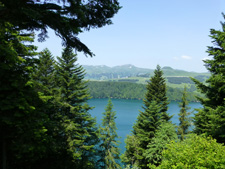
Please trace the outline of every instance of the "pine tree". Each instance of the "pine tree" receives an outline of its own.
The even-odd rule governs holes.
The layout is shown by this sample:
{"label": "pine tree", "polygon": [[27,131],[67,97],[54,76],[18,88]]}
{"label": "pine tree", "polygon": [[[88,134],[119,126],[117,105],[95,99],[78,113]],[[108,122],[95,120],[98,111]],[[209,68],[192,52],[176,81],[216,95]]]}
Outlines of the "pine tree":
{"label": "pine tree", "polygon": [[140,147],[140,142],[137,137],[133,134],[130,135],[129,134],[125,140],[125,142],[126,146],[125,144],[126,151],[121,156],[121,161],[126,164],[126,168],[131,168],[129,167],[136,168],[134,167],[138,168],[140,160],[143,158],[142,155],[143,151]]}
{"label": "pine tree", "polygon": [[181,110],[180,108],[180,113],[178,114],[179,116],[179,120],[180,122],[178,128],[178,135],[179,135],[181,140],[183,141],[186,134],[188,134],[188,130],[191,125],[190,120],[190,116],[189,118],[190,112],[187,111],[191,108],[188,107],[187,94],[187,90],[186,85],[183,92],[182,100],[179,106],[180,106]]}
{"label": "pine tree", "polygon": [[23,34],[22,32],[18,32],[11,23],[0,23],[0,53],[1,57],[0,66],[0,115],[0,131],[1,135],[0,138],[1,150],[0,157],[2,162],[1,164],[1,168],[6,169],[6,168],[10,169],[15,168],[20,169],[33,168],[33,164],[46,152],[46,129],[42,122],[47,120],[46,116],[40,112],[39,106],[43,103],[39,98],[38,94],[34,92],[33,85],[31,81],[31,74],[33,70],[33,66],[36,61],[34,57],[37,53],[35,51],[36,47],[32,45],[25,45],[26,42],[33,42],[33,34]]}
{"label": "pine tree", "polygon": [[118,147],[119,144],[117,132],[116,131],[117,129],[115,121],[116,117],[116,113],[117,112],[113,111],[113,105],[111,100],[109,98],[108,103],[103,114],[104,115],[102,121],[102,128],[100,128],[100,134],[101,142],[102,142],[100,146],[101,147],[102,155],[102,159],[101,161],[102,165],[101,167],[105,169],[120,169],[121,167],[119,163],[119,158],[120,160],[119,154],[120,156],[120,151]]}
{"label": "pine tree", "polygon": [[50,51],[46,48],[41,52],[39,54],[38,62],[36,63],[34,73],[33,71],[32,78],[33,82],[35,91],[37,91],[43,103],[40,108],[42,113],[46,115],[49,120],[43,123],[47,130],[48,141],[46,143],[47,148],[48,146],[48,151],[39,158],[37,166],[40,168],[59,169],[67,166],[71,161],[71,156],[69,156],[66,149],[67,141],[63,136],[62,133],[65,133],[64,128],[61,123],[63,119],[59,112],[60,107],[59,96],[56,95],[59,87],[57,86],[55,81],[56,79],[55,61]]}
{"label": "pine tree", "polygon": [[[144,153],[147,148],[148,145],[155,136],[156,131],[157,129],[163,121],[167,122],[169,121],[171,117],[167,114],[168,104],[168,99],[166,95],[166,86],[165,79],[162,77],[163,73],[159,65],[156,69],[154,72],[154,76],[150,78],[150,80],[147,85],[147,91],[144,102],[144,106],[143,107],[144,111],[140,111],[139,115],[136,122],[133,127],[133,135],[139,144],[138,147],[138,151],[126,150],[125,154],[123,156],[124,161],[129,161],[138,165],[142,168],[147,168],[148,161],[146,159]],[[134,159],[136,160],[138,161],[134,161]],[[131,145],[130,148],[132,147]]]}
{"label": "pine tree", "polygon": [[149,168],[153,168],[161,164],[163,158],[162,157],[162,151],[166,149],[168,144],[172,142],[170,141],[177,141],[177,139],[176,128],[174,124],[167,122],[163,122],[158,128],[156,132],[155,136],[152,140],[151,143],[149,143],[146,150],[145,151],[145,157],[147,160],[149,164],[148,165]]}
{"label": "pine tree", "polygon": [[[225,23],[221,21],[222,27],[222,31],[211,29],[210,33],[211,33],[210,37],[214,40],[212,40],[214,46],[209,46],[207,51],[213,58],[204,61],[206,68],[210,71],[211,75],[209,79],[204,84],[195,79],[193,79],[197,87],[205,96],[204,98],[198,98],[204,108],[198,110],[198,112],[195,116],[194,121],[195,127],[195,132],[199,134],[204,133],[211,135],[215,138],[220,142],[225,143],[225,108],[224,110],[225,104],[225,59]],[[224,19],[225,17],[224,13],[223,15]]]}
{"label": "pine tree", "polygon": [[139,148],[141,153],[141,157],[138,163],[140,168],[146,168],[148,163],[146,159],[145,158],[144,153],[147,148],[148,145],[155,136],[156,131],[162,122],[162,117],[160,113],[160,107],[154,100],[149,106],[149,108],[142,112],[141,111],[134,126],[133,127],[133,133],[135,137],[139,140]]}
{"label": "pine tree", "polygon": [[84,75],[84,71],[82,67],[76,64],[77,58],[73,53],[71,48],[65,48],[62,54],[62,58],[58,57],[58,62],[56,68],[56,82],[59,87],[59,92],[57,97],[60,98],[59,102],[60,106],[59,111],[62,119],[61,123],[64,129],[64,136],[67,141],[66,148],[73,158],[77,168],[93,168],[95,158],[94,154],[97,142],[98,140],[96,130],[97,132],[95,119],[90,116],[89,111],[92,108],[87,104],[87,100],[90,98],[86,87],[86,83],[83,81]]}
{"label": "pine tree", "polygon": [[39,92],[41,92],[46,96],[51,96],[53,95],[53,91],[56,85],[55,82],[55,62],[54,58],[49,50],[47,48],[45,49],[39,53],[38,63],[36,64],[34,72],[32,75],[35,85],[35,89]]}
{"label": "pine tree", "polygon": [[168,105],[169,104],[166,92],[166,84],[165,79],[163,76],[163,71],[162,71],[160,66],[158,64],[155,70],[154,73],[154,74],[147,83],[147,91],[144,102],[144,106],[143,108],[144,110],[148,109],[152,101],[155,101],[161,108],[160,113],[162,114],[162,118],[166,121],[168,121],[170,120],[172,116],[167,115]]}

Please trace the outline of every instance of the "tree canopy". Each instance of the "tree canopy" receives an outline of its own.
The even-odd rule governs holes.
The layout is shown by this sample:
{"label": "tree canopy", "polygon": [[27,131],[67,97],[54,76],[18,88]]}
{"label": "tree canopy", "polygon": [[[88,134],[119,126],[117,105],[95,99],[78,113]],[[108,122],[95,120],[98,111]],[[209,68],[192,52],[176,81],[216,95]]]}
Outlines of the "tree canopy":
{"label": "tree canopy", "polygon": [[181,140],[184,140],[185,135],[188,134],[189,130],[188,130],[191,125],[191,121],[190,117],[189,117],[191,113],[187,111],[191,108],[189,107],[188,106],[187,96],[186,85],[183,92],[182,101],[181,101],[179,106],[180,108],[180,113],[178,114],[179,118],[179,124],[177,132],[178,136],[179,135]]}
{"label": "tree canopy", "polygon": [[168,144],[172,141],[176,141],[177,139],[176,129],[174,124],[167,122],[163,122],[158,128],[156,132],[155,136],[149,144],[148,144],[147,148],[144,153],[147,160],[149,164],[148,165],[149,168],[153,168],[155,166],[159,166],[157,165],[161,164],[162,158],[162,151],[166,149]]}
{"label": "tree canopy", "polygon": [[[198,98],[204,108],[198,110],[198,112],[195,116],[195,132],[199,134],[204,133],[211,135],[219,141],[225,143],[225,112],[224,108],[225,104],[225,40],[224,42],[225,34],[225,22],[221,22],[222,26],[222,31],[213,29],[210,30],[213,46],[208,47],[207,51],[212,58],[213,59],[208,59],[204,61],[207,69],[209,70],[211,74],[210,79],[206,80],[206,84],[202,83],[195,79],[193,79],[197,87],[205,96],[205,98]],[[224,13],[223,15],[224,19],[225,17]]]}
{"label": "tree canopy", "polygon": [[188,138],[183,141],[175,142],[175,141],[167,145],[167,149],[163,151],[162,155],[163,157],[162,164],[156,168],[162,169],[169,168],[184,168],[188,169],[199,168],[221,168],[221,169],[225,167],[225,161],[224,157],[225,153],[225,149],[224,145],[216,142],[216,140],[209,137],[193,135],[190,135]]}
{"label": "tree canopy", "polygon": [[[149,163],[145,156],[145,152],[149,143],[150,143],[155,136],[157,130],[162,122],[168,122],[171,118],[167,112],[168,106],[168,99],[166,95],[166,87],[165,78],[162,77],[163,73],[159,64],[154,72],[154,76],[151,77],[146,87],[147,91],[145,96],[143,109],[145,110],[140,112],[138,116],[137,120],[133,127],[132,136],[127,138],[126,142],[127,146],[125,147],[130,149],[127,149],[122,157],[122,161],[129,165],[134,165],[143,168],[147,168],[148,163]],[[137,148],[133,148],[131,138],[137,143],[138,143]]]}
{"label": "tree canopy", "polygon": [[92,28],[99,28],[112,23],[111,18],[117,13],[120,8],[118,0],[55,0],[14,0],[0,0],[0,23],[8,22],[15,26],[19,30],[26,30],[26,32],[35,31],[40,31],[38,36],[40,41],[44,41],[48,36],[48,27],[54,30],[57,36],[59,36],[62,40],[64,45],[70,46],[74,48],[78,51],[81,51],[88,55],[93,56],[93,54],[87,46],[78,39],[78,34],[84,31],[89,30]]}
{"label": "tree canopy", "polygon": [[46,143],[46,129],[43,123],[46,119],[45,115],[41,113],[40,105],[42,104],[37,93],[35,92],[32,84],[30,75],[33,71],[33,67],[36,60],[34,57],[37,53],[35,51],[36,47],[32,45],[25,45],[21,42],[33,42],[33,36],[21,34],[13,28],[12,24],[6,23],[0,23],[0,80],[0,131],[1,135],[0,138],[1,150],[0,156],[3,169],[8,168],[25,168],[24,166],[30,167],[28,166],[43,155],[46,149],[45,145]]}
{"label": "tree canopy", "polygon": [[117,112],[113,111],[113,105],[111,99],[110,98],[103,114],[104,115],[102,121],[102,126],[100,129],[100,135],[101,143],[100,147],[102,152],[102,163],[101,161],[102,167],[104,169],[120,169],[121,167],[118,160],[120,159],[119,154],[120,154],[120,150],[118,147],[119,144],[117,132],[116,131],[117,129],[115,121],[116,117],[116,113]]}
{"label": "tree canopy", "polygon": [[163,71],[162,71],[160,66],[158,64],[154,72],[154,76],[151,77],[149,82],[148,82],[146,87],[147,89],[146,96],[145,96],[143,109],[145,110],[149,109],[149,106],[153,100],[154,101],[160,106],[160,114],[162,115],[162,119],[169,121],[171,117],[167,113],[168,107],[169,101],[168,103],[168,98],[166,94],[166,89],[167,91],[165,79],[163,76]]}
{"label": "tree canopy", "polygon": [[64,129],[63,134],[66,139],[66,144],[67,150],[72,156],[75,166],[81,168],[89,168],[94,167],[95,164],[94,161],[96,149],[96,144],[98,143],[96,123],[94,117],[93,119],[88,111],[92,108],[87,104],[87,100],[90,98],[87,90],[85,82],[82,81],[84,76],[84,72],[83,67],[76,63],[77,59],[76,54],[72,53],[72,48],[65,48],[62,53],[61,58],[57,57],[58,61],[56,65],[56,82],[59,89],[57,94],[59,98],[59,113],[61,117],[61,123]]}

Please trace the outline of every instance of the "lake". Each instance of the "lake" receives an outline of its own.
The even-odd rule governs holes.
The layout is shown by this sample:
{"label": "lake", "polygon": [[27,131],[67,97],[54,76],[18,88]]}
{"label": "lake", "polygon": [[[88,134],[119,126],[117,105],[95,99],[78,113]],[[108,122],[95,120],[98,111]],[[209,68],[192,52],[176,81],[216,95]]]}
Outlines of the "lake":
{"label": "lake", "polygon": [[[143,101],[141,100],[134,100],[116,99],[112,99],[113,107],[113,111],[116,111],[116,116],[117,116],[116,120],[116,124],[117,128],[118,128],[117,133],[121,138],[120,139],[121,143],[119,147],[120,147],[122,154],[125,150],[125,146],[124,139],[125,139],[127,135],[131,133],[132,127],[136,120],[140,109],[142,112]],[[107,106],[108,99],[92,99],[88,101],[89,105],[95,107],[94,109],[90,111],[91,115],[96,118],[98,124],[101,124],[102,114],[105,110],[106,104]],[[178,124],[179,122],[178,118],[178,114],[180,110],[179,106],[179,102],[170,102],[168,112],[170,115],[174,115],[172,119],[173,124]],[[200,103],[192,102],[187,105],[191,108],[190,111],[192,111],[196,108],[198,108],[202,107]]]}

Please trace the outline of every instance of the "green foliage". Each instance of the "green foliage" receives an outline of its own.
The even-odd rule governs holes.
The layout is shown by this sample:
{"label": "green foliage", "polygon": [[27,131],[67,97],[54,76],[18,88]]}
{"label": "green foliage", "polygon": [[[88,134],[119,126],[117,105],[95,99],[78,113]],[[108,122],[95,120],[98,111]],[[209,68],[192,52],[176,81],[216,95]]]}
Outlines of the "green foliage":
{"label": "green foliage", "polygon": [[147,92],[144,101],[144,107],[143,107],[145,111],[148,109],[149,109],[149,105],[150,105],[152,101],[154,101],[160,106],[160,110],[159,115],[160,113],[162,117],[160,117],[166,121],[169,121],[171,117],[167,114],[168,106],[169,103],[168,100],[166,93],[166,87],[165,78],[163,77],[163,73],[159,65],[157,65],[157,67],[155,71],[154,72],[154,76],[151,77],[149,82],[147,84],[146,89],[147,87]]}
{"label": "green foliage", "polygon": [[188,77],[167,77],[169,83],[178,84],[185,83],[194,84],[192,80]]}
{"label": "green foliage", "polygon": [[225,131],[224,133],[225,127],[225,107],[223,106],[219,106],[215,109],[214,109],[210,107],[204,107],[204,109],[198,109],[198,113],[194,115],[196,116],[194,117],[195,121],[195,127],[194,131],[197,133],[206,133],[214,138],[216,138],[218,142],[220,142],[224,143],[225,137]]}
{"label": "green foliage", "polygon": [[[170,67],[163,67],[162,69],[164,73],[165,76],[170,76],[175,77],[173,76],[186,77],[194,77],[199,75],[199,73],[193,72],[186,72],[188,71],[174,69]],[[201,73],[201,75],[208,75],[208,73]]]}
{"label": "green foliage", "polygon": [[125,144],[126,144],[125,146],[126,150],[124,154],[121,155],[121,159],[123,163],[127,164],[126,167],[130,169],[130,168],[134,168],[138,166],[139,164],[139,159],[140,161],[143,157],[142,156],[142,151],[140,147],[140,142],[136,136],[132,134],[133,135],[127,135],[127,136],[125,140]]}
{"label": "green foliage", "polygon": [[[61,116],[59,111],[60,107],[60,97],[56,95],[58,88],[55,82],[56,75],[55,68],[55,61],[52,55],[48,49],[44,49],[39,55],[39,59],[37,64],[36,64],[34,73],[32,75],[35,90],[39,93],[39,97],[42,99],[43,103],[41,106],[41,112],[47,116],[48,120],[44,124],[47,129],[47,133],[48,139],[46,142],[45,146],[48,147],[48,151],[44,154],[42,156],[35,165],[41,168],[46,168],[46,167],[54,169],[59,168],[63,166],[68,166],[72,162],[69,160],[71,157],[66,150],[65,147],[67,147],[67,141],[63,134],[61,133],[65,133],[65,129],[61,122],[63,121],[63,117]],[[47,167],[45,163],[48,163]],[[55,158],[48,158],[53,157]],[[67,163],[67,165],[64,164]]]}
{"label": "green foliage", "polygon": [[115,111],[111,111],[113,110],[113,106],[111,101],[109,98],[108,103],[103,114],[104,115],[102,121],[102,126],[100,129],[100,138],[102,142],[100,146],[101,148],[102,153],[102,157],[101,164],[102,164],[101,168],[108,169],[120,169],[121,167],[118,160],[121,158],[119,157],[120,151],[118,147],[119,143],[117,139],[118,139],[118,136],[116,131],[117,129],[115,121],[116,117],[116,113]]}
{"label": "green foliage", "polygon": [[85,1],[77,0],[54,0],[50,1],[46,0],[16,0],[18,1],[10,0],[0,0],[0,23],[9,22],[21,30],[33,31],[36,30],[40,31],[39,35],[39,41],[44,41],[48,37],[48,33],[47,28],[53,29],[58,36],[62,39],[64,44],[74,47],[76,50],[81,51],[91,56],[93,55],[86,45],[81,42],[77,36],[77,35],[85,30],[89,30],[92,28],[98,28],[112,23],[111,18],[117,13],[120,8],[118,0],[100,0],[96,1],[90,0]]}
{"label": "green foliage", "polygon": [[122,82],[128,82],[135,83],[140,80],[136,79],[120,79],[117,81]]}
{"label": "green foliage", "polygon": [[136,122],[133,127],[133,133],[134,135],[137,139],[139,143],[138,148],[139,146],[140,157],[136,160],[138,160],[139,167],[146,167],[147,163],[144,153],[147,148],[148,145],[152,140],[155,136],[156,131],[162,122],[162,118],[160,112],[160,106],[154,101],[149,105],[149,109],[147,109],[139,114],[139,115]]}
{"label": "green foliage", "polygon": [[[166,77],[169,83],[176,84],[183,84],[181,83],[190,84],[194,84],[194,83],[191,79],[190,77]],[[201,82],[205,82],[207,78],[208,80],[209,76],[205,75],[198,75],[194,77],[196,79],[200,81]]]}
{"label": "green foliage", "polygon": [[[88,83],[87,84],[92,98],[106,98],[111,97],[109,98],[128,99],[137,99],[139,100],[144,99],[146,91],[146,85],[142,84],[138,84],[126,82],[122,82],[96,81],[88,81]],[[167,87],[167,96],[169,101],[180,101],[182,97],[183,90],[184,89]],[[199,93],[193,92],[193,86],[192,86],[186,90],[188,90],[188,92],[187,101],[197,101],[196,97],[194,96],[200,96]],[[194,87],[194,91],[196,90]]]}
{"label": "green foliage", "polygon": [[135,165],[132,165],[132,167],[129,163],[128,165],[126,165],[124,169],[139,169],[139,167]]}
{"label": "green foliage", "polygon": [[0,155],[2,168],[30,169],[41,168],[92,168],[96,167],[94,162],[95,158],[95,146],[98,141],[96,132],[95,121],[88,112],[90,107],[86,102],[89,97],[87,92],[86,85],[82,80],[84,76],[83,71],[81,67],[77,67],[72,64],[68,66],[62,63],[66,60],[66,56],[58,66],[57,75],[53,69],[51,57],[49,51],[45,50],[40,57],[40,62],[35,69],[35,64],[38,59],[34,59],[36,47],[27,43],[33,42],[33,31],[40,31],[39,35],[39,41],[44,41],[47,37],[47,29],[50,28],[63,40],[63,45],[70,46],[88,55],[93,56],[93,54],[86,45],[81,42],[77,36],[83,31],[104,26],[112,23],[111,19],[120,8],[118,1],[104,0],[93,1],[57,0],[47,1],[49,0],[0,0],[0,53],[1,57],[0,62],[0,113],[1,117],[0,122],[0,139],[1,151]]}
{"label": "green foliage", "polygon": [[191,108],[189,106],[188,108],[187,94],[186,87],[185,87],[183,92],[182,101],[179,106],[180,106],[180,113],[178,114],[179,116],[179,123],[180,121],[178,128],[178,135],[179,135],[181,140],[184,140],[185,135],[188,134],[188,130],[191,125],[191,121],[189,120],[191,120],[189,116],[190,114],[191,113],[187,111]]}
{"label": "green foliage", "polygon": [[[225,143],[225,130],[224,125],[221,125],[221,121],[225,119],[223,107],[225,106],[225,68],[225,40],[224,42],[225,34],[225,23],[221,23],[222,25],[222,31],[218,31],[213,29],[210,30],[211,35],[209,36],[213,39],[212,41],[215,46],[208,47],[207,53],[214,58],[204,61],[207,69],[209,70],[211,74],[210,78],[206,82],[206,84],[202,83],[195,79],[193,79],[198,88],[205,96],[205,98],[198,98],[203,106],[203,108],[199,110],[195,117],[195,125],[196,127],[195,132],[199,134],[203,132],[209,134],[216,133],[213,131],[215,128],[219,131],[217,135],[213,134],[213,137],[219,141],[217,142]],[[224,13],[223,15],[224,19],[225,17]],[[221,120],[214,120],[219,119]]]}
{"label": "green foliage", "polygon": [[73,160],[76,167],[83,168],[87,168],[94,167],[94,163],[96,148],[95,146],[98,142],[96,124],[95,119],[92,118],[88,111],[92,108],[87,104],[87,100],[90,98],[87,92],[86,85],[82,80],[84,76],[84,72],[83,68],[76,63],[77,59],[71,48],[65,48],[60,59],[58,56],[58,62],[56,68],[56,83],[59,88],[57,95],[59,99],[59,112],[61,120],[61,124],[64,130],[63,135],[67,142],[66,147],[69,154],[71,154]]}
{"label": "green foliage", "polygon": [[[134,164],[142,168],[147,168],[148,161],[145,157],[145,149],[146,151],[148,145],[152,140],[155,136],[157,130],[163,121],[167,122],[169,121],[171,117],[167,114],[168,104],[168,100],[166,94],[166,88],[165,79],[162,77],[163,73],[159,65],[156,69],[154,72],[154,76],[150,78],[150,80],[146,86],[147,90],[146,97],[145,95],[144,106],[143,105],[144,112],[140,111],[140,113],[138,117],[136,122],[133,127],[133,136],[129,138],[131,138],[135,139],[138,144],[138,150],[134,149],[133,147],[128,145],[127,148],[131,148],[126,150],[123,156],[123,160],[124,162],[128,161],[127,165],[128,164],[132,165]],[[130,140],[127,140],[128,144],[130,144]]]}
{"label": "green foliage", "polygon": [[88,84],[88,88],[90,89],[90,95],[94,98],[106,98],[110,97],[110,98],[129,99],[143,99],[144,95],[144,94],[146,91],[145,85],[132,83],[124,82],[104,82],[90,81],[86,84]]}
{"label": "green foliage", "polygon": [[162,151],[166,149],[168,144],[172,141],[173,141],[177,140],[177,136],[175,127],[173,124],[166,122],[165,122],[160,125],[155,134],[155,136],[152,140],[148,145],[146,150],[145,151],[144,155],[148,162],[148,167],[151,168],[160,164],[162,160]]}
{"label": "green foliage", "polygon": [[167,145],[167,149],[163,151],[163,159],[162,164],[158,167],[157,168],[165,169],[170,168],[188,168],[186,169],[201,168],[207,169],[210,168],[216,168],[220,169],[225,168],[225,158],[224,160],[225,152],[225,148],[223,144],[220,144],[216,142],[216,140],[209,137],[193,135],[189,135],[184,141],[174,142],[171,143]]}
{"label": "green foliage", "polygon": [[35,67],[34,72],[32,75],[32,79],[33,79],[35,85],[35,89],[39,92],[41,92],[46,96],[51,96],[53,95],[53,91],[56,86],[55,81],[55,62],[54,58],[49,50],[47,48],[40,52],[39,55],[38,62]]}
{"label": "green foliage", "polygon": [[155,135],[155,133],[158,127],[161,123],[162,122],[162,118],[160,114],[160,106],[154,101],[149,105],[149,109],[144,110],[146,111],[141,112],[137,118],[137,120],[133,127],[134,131],[133,132],[134,134],[138,139],[141,143],[140,143],[143,150],[144,151],[148,144]]}
{"label": "green foliage", "polygon": [[1,57],[0,66],[0,101],[0,132],[1,134],[0,138],[1,150],[0,156],[2,163],[2,168],[20,168],[31,167],[31,164],[39,158],[45,153],[46,149],[45,145],[46,141],[46,129],[43,124],[47,119],[45,115],[41,113],[39,107],[42,103],[38,95],[34,90],[30,75],[33,71],[32,67],[37,60],[32,57],[36,55],[35,51],[36,47],[32,45],[25,45],[25,43],[33,41],[33,35],[29,34],[23,34],[19,32],[9,23],[4,23],[0,22],[0,53]]}
{"label": "green foliage", "polygon": [[154,101],[149,105],[149,109],[145,110],[144,112],[140,112],[136,122],[133,127],[133,134],[130,136],[128,136],[125,142],[126,144],[126,150],[124,154],[122,156],[122,161],[128,165],[141,167],[142,168],[146,168],[148,162],[145,158],[145,157],[144,153],[147,148],[148,145],[152,140],[155,136],[156,131],[157,129],[160,125],[162,121],[162,119],[160,115],[160,106]]}

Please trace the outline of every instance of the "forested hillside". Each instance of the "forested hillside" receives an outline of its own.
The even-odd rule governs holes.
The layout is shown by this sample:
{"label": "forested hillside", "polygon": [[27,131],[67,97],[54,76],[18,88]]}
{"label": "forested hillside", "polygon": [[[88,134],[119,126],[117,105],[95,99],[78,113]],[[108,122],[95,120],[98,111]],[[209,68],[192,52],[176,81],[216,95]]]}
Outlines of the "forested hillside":
{"label": "forested hillside", "polygon": [[[127,82],[119,82],[99,81],[90,81],[88,83],[87,82],[90,94],[93,98],[107,98],[112,97],[110,98],[127,99],[144,99],[144,96],[146,92],[146,85],[144,84],[139,84]],[[176,88],[168,87],[167,90],[167,95],[170,101],[176,101],[181,100],[182,96],[183,88]],[[193,86],[191,86],[187,89],[188,93],[188,100],[191,101],[197,101],[196,97],[194,96],[200,96],[200,93],[197,92],[195,87],[193,90]]]}
{"label": "forested hillside", "polygon": [[[113,67],[103,66],[105,65],[99,66],[84,66],[86,74],[84,79],[89,79],[88,85],[90,93],[93,98],[105,98],[112,97],[110,98],[129,99],[143,99],[146,92],[146,85],[150,78],[153,74],[154,69],[149,69],[139,68],[129,64],[127,65],[117,66]],[[191,79],[193,77],[201,82],[205,82],[209,77],[210,73],[203,73],[189,72],[181,70],[177,70],[169,67],[162,68],[167,86],[167,95],[170,101],[176,101],[181,100],[183,88],[187,86],[188,97],[188,101],[197,101],[196,96],[202,96],[197,90],[194,83]]]}

